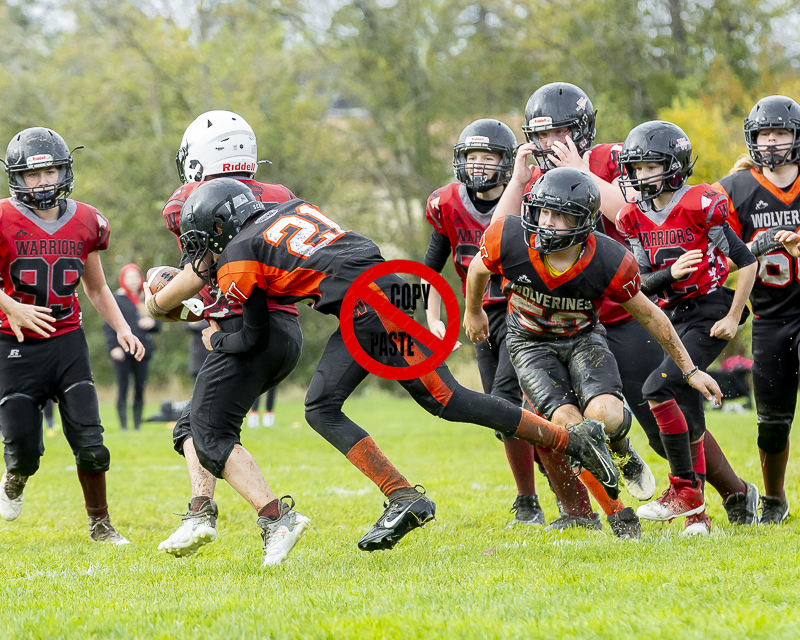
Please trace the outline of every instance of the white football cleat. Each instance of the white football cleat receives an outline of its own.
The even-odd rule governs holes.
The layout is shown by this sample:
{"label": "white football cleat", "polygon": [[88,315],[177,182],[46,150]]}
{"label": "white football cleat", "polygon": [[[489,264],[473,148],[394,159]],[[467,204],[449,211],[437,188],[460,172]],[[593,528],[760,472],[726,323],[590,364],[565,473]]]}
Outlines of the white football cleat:
{"label": "white football cleat", "polygon": [[693,484],[692,481],[669,475],[670,485],[659,498],[638,508],[637,513],[640,519],[667,522],[679,517],[691,517],[704,512],[705,508],[704,500],[700,481],[696,479]]}
{"label": "white football cleat", "polygon": [[248,413],[246,421],[247,427],[253,429],[260,427],[260,417],[258,411],[252,411]]}
{"label": "white football cleat", "polygon": [[217,504],[212,500],[208,500],[199,511],[192,511],[190,505],[179,528],[165,540],[159,544],[158,549],[177,557],[185,557],[193,555],[206,545],[214,542],[218,538],[215,526],[218,514]]}
{"label": "white football cleat", "polygon": [[[281,516],[278,521],[271,521],[263,517],[258,517],[258,523],[262,530],[263,548],[264,554],[263,567],[279,565],[283,562],[310,524],[309,518],[293,510],[295,504],[291,496],[283,496],[280,500],[279,505]],[[287,497],[291,500],[291,505],[282,502]]]}
{"label": "white football cleat", "polygon": [[275,413],[272,411],[266,411],[262,416],[262,426],[269,428],[274,426],[275,422]]}
{"label": "white football cleat", "polygon": [[0,482],[0,517],[7,521],[12,521],[18,518],[21,513],[23,505],[23,491],[28,477],[11,474],[5,471]]}
{"label": "white football cleat", "polygon": [[686,536],[701,535],[705,536],[710,535],[711,529],[711,523],[707,514],[704,511],[700,513],[686,517],[684,524],[684,528],[680,535]]}

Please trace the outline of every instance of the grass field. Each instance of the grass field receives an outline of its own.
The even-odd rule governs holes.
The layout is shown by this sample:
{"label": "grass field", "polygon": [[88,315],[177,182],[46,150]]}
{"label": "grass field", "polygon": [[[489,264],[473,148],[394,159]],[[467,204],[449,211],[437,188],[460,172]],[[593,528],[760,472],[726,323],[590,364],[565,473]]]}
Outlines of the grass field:
{"label": "grass field", "polygon": [[[795,638],[800,636],[800,526],[795,519],[780,528],[735,528],[727,524],[719,497],[710,490],[708,503],[715,530],[710,538],[686,540],[678,535],[680,525],[645,525],[641,543],[618,543],[607,531],[546,534],[536,528],[506,529],[515,491],[501,445],[487,429],[448,424],[429,416],[409,400],[376,393],[352,399],[345,408],[368,429],[410,481],[423,484],[438,505],[437,522],[409,535],[394,551],[368,554],[357,551],[356,542],[382,512],[380,493],[303,422],[301,403],[280,403],[276,429],[245,430],[244,441],[278,494],[291,493],[313,525],[283,567],[261,570],[260,535],[252,511],[222,482],[218,489],[220,539],[194,558],[176,559],[159,553],[155,547],[178,525],[190,492],[183,461],[172,452],[169,431],[161,424],[146,424],[142,433],[106,433],[113,459],[108,483],[113,522],[134,544],[119,549],[90,543],[73,459],[62,436],[47,439],[42,469],[29,483],[22,517],[13,523],[0,522],[0,636],[4,638],[383,638],[482,637],[537,638]],[[725,415],[709,413],[709,424],[740,474],[761,485],[755,442],[755,414]],[[633,438],[664,488],[667,465],[650,452],[639,429]],[[557,516],[554,500],[540,475],[539,490],[548,520]],[[790,461],[788,493],[800,509],[796,463]],[[103,405],[104,415],[112,425],[110,405]]]}

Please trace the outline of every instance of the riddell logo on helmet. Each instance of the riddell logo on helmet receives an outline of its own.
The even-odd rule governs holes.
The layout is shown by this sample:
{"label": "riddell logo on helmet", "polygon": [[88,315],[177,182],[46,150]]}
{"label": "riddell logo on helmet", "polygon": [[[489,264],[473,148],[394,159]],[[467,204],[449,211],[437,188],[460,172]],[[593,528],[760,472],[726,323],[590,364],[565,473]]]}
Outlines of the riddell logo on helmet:
{"label": "riddell logo on helmet", "polygon": [[470,136],[466,138],[465,143],[468,146],[488,146],[490,139],[485,136]]}
{"label": "riddell logo on helmet", "polygon": [[238,171],[249,172],[256,172],[256,163],[245,162],[235,163],[236,164],[224,163],[222,166],[222,172],[234,172]]}
{"label": "riddell logo on helmet", "polygon": [[529,121],[529,126],[533,127],[536,129],[549,128],[552,124],[552,117],[536,117]]}
{"label": "riddell logo on helmet", "polygon": [[26,158],[26,163],[29,168],[35,168],[43,165],[47,163],[50,163],[54,160],[50,154],[38,154],[40,155],[31,156]]}

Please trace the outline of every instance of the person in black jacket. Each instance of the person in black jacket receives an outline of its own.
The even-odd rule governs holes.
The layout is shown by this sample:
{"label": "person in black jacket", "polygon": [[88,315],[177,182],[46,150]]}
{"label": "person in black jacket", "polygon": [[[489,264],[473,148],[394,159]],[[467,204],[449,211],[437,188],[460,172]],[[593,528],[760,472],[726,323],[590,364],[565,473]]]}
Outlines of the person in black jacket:
{"label": "person in black jacket", "polygon": [[122,430],[127,430],[127,399],[129,378],[132,373],[134,380],[133,418],[135,430],[139,430],[141,426],[145,387],[147,380],[149,361],[154,348],[151,334],[160,331],[160,323],[143,312],[142,289],[144,278],[141,269],[133,263],[125,265],[120,271],[119,280],[120,287],[114,295],[123,316],[131,327],[135,336],[139,338],[146,349],[144,358],[139,362],[130,354],[126,354],[117,343],[115,332],[107,323],[102,327],[115,369],[118,390],[117,397],[117,409]]}

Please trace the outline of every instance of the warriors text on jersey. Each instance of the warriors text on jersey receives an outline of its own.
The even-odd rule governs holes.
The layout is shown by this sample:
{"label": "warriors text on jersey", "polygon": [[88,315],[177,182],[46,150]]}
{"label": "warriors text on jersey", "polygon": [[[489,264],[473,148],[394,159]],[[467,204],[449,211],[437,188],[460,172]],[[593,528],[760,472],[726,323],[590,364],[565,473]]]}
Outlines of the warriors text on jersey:
{"label": "warriors text on jersey", "polygon": [[637,260],[643,271],[652,272],[670,267],[681,255],[691,250],[699,249],[704,253],[696,271],[666,287],[658,296],[658,304],[663,307],[671,307],[683,298],[699,297],[717,290],[724,283],[729,271],[726,255],[728,241],[724,236],[723,227],[728,221],[728,202],[724,195],[707,184],[685,186],[675,192],[669,204],[663,210],[644,213],[634,204],[625,204],[618,216],[619,230],[627,236]]}
{"label": "warriors text on jersey", "polygon": [[[594,145],[583,157],[588,157],[589,168],[591,173],[610,184],[620,176],[620,170],[618,158],[622,147],[622,143],[606,143]],[[608,327],[630,320],[631,316],[618,304],[610,299],[606,299],[600,313],[600,322]],[[603,214],[598,222],[597,230],[628,247],[627,239],[617,230],[614,223]],[[539,167],[534,167],[532,179],[526,188],[526,192],[530,191],[533,183],[541,177],[542,173]]]}
{"label": "warriors text on jersey", "polygon": [[[90,252],[107,249],[110,231],[108,221],[94,207],[72,200],[65,200],[66,210],[55,222],[45,222],[17,199],[2,199],[0,203],[0,275],[4,292],[19,302],[50,308],[55,321],[53,337],[77,329],[81,323],[81,313],[76,289],[84,271],[86,261]],[[0,311],[0,332],[13,334],[5,314]],[[24,337],[37,339],[42,337],[24,328]]]}
{"label": "warriors text on jersey", "polygon": [[[752,169],[748,171],[741,171],[723,178],[714,186],[727,195],[730,207],[730,226],[744,242],[749,243],[762,231],[778,226],[789,226],[797,230],[800,226],[800,175],[786,192],[775,186],[756,170]],[[751,294],[753,312],[759,317],[775,317],[796,316],[800,307],[800,259],[794,258],[782,249],[759,258],[759,272]]]}
{"label": "warriors text on jersey", "polygon": [[283,304],[306,302],[322,313],[338,315],[344,298],[350,285],[365,269],[384,261],[377,246],[368,238],[342,228],[313,205],[299,199],[295,199],[267,211],[238,234],[229,244],[219,259],[217,271],[217,286],[229,300],[245,303],[255,287],[264,290],[268,298]]}
{"label": "warriors text on jersey", "polygon": [[[465,293],[468,268],[474,256],[478,253],[483,234],[491,219],[493,210],[482,214],[471,201],[466,188],[462,183],[454,182],[434,191],[427,201],[426,218],[438,233],[448,238],[456,272],[461,279],[463,292]],[[483,297],[483,306],[507,301],[502,291],[502,277],[492,276]]]}
{"label": "warriors text on jersey", "polygon": [[[203,182],[191,182],[178,188],[166,203],[162,213],[167,227],[178,239],[180,244],[180,215],[183,204],[189,196]],[[200,293],[205,307],[204,318],[222,318],[234,315],[241,315],[242,311],[239,303],[229,301],[222,297],[217,298],[207,286]],[[295,198],[294,194],[287,188],[282,185],[262,183],[252,180],[239,180],[251,189],[257,200],[266,203],[282,203]],[[272,301],[268,302],[270,310],[280,310],[297,315],[296,307],[292,305],[280,305]]]}
{"label": "warriors text on jersey", "polygon": [[507,278],[506,291],[509,298],[509,331],[526,338],[548,340],[574,335],[591,329],[597,323],[601,304],[608,298],[618,303],[627,302],[639,292],[640,278],[638,267],[632,253],[619,243],[601,234],[590,234],[576,263],[562,274],[553,277],[537,251],[529,248],[525,242],[520,217],[510,216],[494,222],[485,233],[480,254],[487,269]]}

